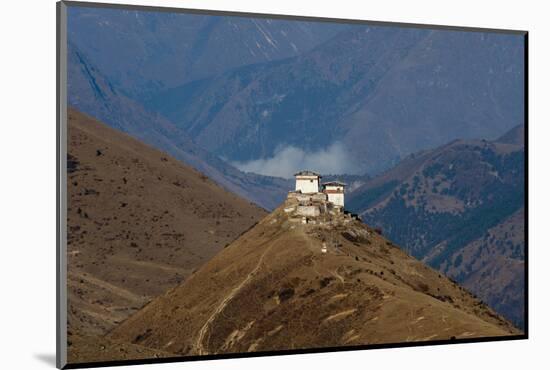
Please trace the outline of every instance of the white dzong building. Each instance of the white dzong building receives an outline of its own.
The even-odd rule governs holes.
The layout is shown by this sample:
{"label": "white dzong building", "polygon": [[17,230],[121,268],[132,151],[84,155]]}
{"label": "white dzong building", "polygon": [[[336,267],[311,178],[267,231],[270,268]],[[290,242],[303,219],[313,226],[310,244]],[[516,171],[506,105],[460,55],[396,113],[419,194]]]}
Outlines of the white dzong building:
{"label": "white dzong building", "polygon": [[319,174],[312,171],[300,171],[294,175],[296,179],[296,186],[295,190],[305,194],[319,193],[319,181],[321,177]]}
{"label": "white dzong building", "polygon": [[347,184],[337,181],[332,181],[323,184],[323,192],[328,196],[328,201],[332,203],[336,206],[340,206],[340,207],[344,208],[344,189]]}
{"label": "white dzong building", "polygon": [[[326,225],[329,224],[340,224],[344,225],[361,219],[356,215],[354,215],[344,209],[344,196],[346,184],[339,181],[332,181],[324,183],[320,189],[320,175],[312,171],[301,171],[295,174],[296,180],[295,190],[288,192],[287,199],[284,204],[284,212],[289,215],[289,222],[300,222],[304,224]],[[323,254],[327,252],[326,249],[322,249]]]}

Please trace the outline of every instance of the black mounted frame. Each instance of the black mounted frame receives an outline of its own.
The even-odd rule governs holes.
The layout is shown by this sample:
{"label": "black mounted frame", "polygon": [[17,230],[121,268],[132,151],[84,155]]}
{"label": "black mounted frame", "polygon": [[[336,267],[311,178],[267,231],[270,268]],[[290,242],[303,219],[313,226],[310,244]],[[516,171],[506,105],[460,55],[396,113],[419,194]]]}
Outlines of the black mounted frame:
{"label": "black mounted frame", "polygon": [[[307,354],[372,349],[414,347],[451,344],[490,342],[529,339],[529,329],[528,252],[528,222],[529,214],[528,191],[529,187],[528,166],[528,107],[528,31],[450,26],[429,24],[422,24],[331,18],[275,14],[250,13],[244,12],[164,7],[72,1],[61,1],[56,4],[57,22],[57,62],[56,66],[57,82],[57,156],[56,160],[57,176],[57,212],[56,216],[57,238],[56,288],[57,296],[56,329],[56,363],[58,368],[66,369],[181,362],[194,361],[299,354]],[[219,354],[195,356],[181,356],[177,357],[67,364],[67,238],[66,215],[67,199],[66,182],[67,176],[66,165],[67,149],[66,144],[67,134],[67,7],[109,8],[114,9],[209,15],[278,19],[355,24],[379,26],[393,26],[397,27],[494,33],[520,35],[524,38],[524,99],[525,191],[524,202],[525,206],[524,229],[525,250],[524,303],[524,334],[507,336],[417,342],[395,343],[317,348],[229,354]]]}

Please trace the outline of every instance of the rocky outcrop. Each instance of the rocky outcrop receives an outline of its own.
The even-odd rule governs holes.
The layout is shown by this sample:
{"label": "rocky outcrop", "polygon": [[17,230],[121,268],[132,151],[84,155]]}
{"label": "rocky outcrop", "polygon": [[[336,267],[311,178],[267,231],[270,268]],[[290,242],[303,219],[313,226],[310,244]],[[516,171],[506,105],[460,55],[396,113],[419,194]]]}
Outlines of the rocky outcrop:
{"label": "rocky outcrop", "polygon": [[288,193],[287,198],[283,207],[284,212],[288,214],[290,222],[296,222],[309,223],[323,225],[327,225],[346,224],[358,217],[347,212],[340,206],[336,205],[329,201],[325,193],[320,193],[305,194],[298,191],[293,191]]}

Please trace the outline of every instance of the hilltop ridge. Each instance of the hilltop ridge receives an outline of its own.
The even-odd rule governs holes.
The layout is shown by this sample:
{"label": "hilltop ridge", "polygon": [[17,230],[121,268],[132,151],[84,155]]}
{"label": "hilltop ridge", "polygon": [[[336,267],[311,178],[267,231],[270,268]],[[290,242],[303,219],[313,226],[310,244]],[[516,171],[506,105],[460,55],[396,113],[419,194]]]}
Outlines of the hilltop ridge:
{"label": "hilltop ridge", "polygon": [[296,200],[291,196],[282,205],[218,254],[180,285],[160,296],[116,328],[108,335],[110,339],[161,350],[180,355],[191,355],[331,347],[336,346],[514,335],[520,332],[460,286],[410,256],[372,229],[350,215],[329,212],[307,217],[305,224],[296,207]]}

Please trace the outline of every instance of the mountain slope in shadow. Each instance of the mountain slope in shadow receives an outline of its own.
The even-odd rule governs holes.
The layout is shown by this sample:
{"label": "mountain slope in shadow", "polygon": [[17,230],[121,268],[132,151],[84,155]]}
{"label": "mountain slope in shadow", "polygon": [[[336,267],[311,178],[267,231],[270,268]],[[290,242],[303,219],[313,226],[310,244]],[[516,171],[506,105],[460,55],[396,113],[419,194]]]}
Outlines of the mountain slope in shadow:
{"label": "mountain slope in shadow", "polygon": [[217,74],[236,67],[292,57],[307,51],[350,26],[343,24],[296,21],[290,20],[195,14],[174,13],[137,10],[106,9],[90,7],[70,7],[68,13],[69,39],[86,53],[100,70],[129,96],[138,100],[161,90]]}
{"label": "mountain slope in shadow", "polygon": [[456,140],[446,145],[409,156],[393,168],[379,176],[369,179],[360,187],[349,194],[348,204],[353,211],[360,214],[365,222],[383,229],[384,233],[411,254],[458,281],[515,324],[522,328],[524,317],[524,251],[525,247],[524,232],[525,158],[523,124],[513,128],[495,141],[481,140]]}
{"label": "mountain slope in shadow", "polygon": [[147,102],[148,108],[162,114],[187,132],[200,146],[235,163],[274,157],[283,148],[291,146],[313,153],[339,142],[349,151],[349,161],[354,161],[354,173],[380,173],[411,153],[442,145],[454,139],[496,138],[523,120],[523,36],[363,25],[355,25],[311,50],[296,57],[237,68],[221,74],[162,91]]}

